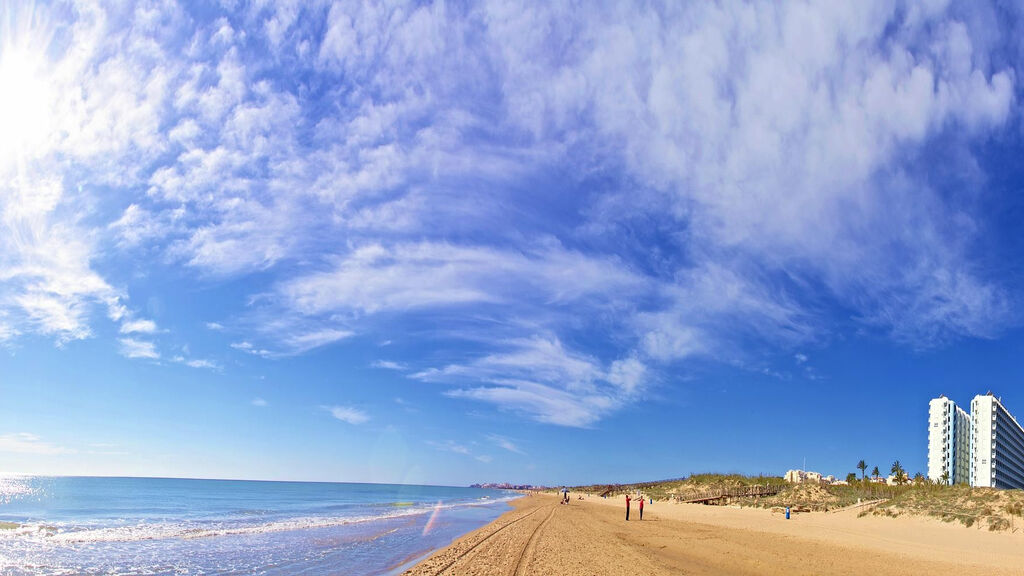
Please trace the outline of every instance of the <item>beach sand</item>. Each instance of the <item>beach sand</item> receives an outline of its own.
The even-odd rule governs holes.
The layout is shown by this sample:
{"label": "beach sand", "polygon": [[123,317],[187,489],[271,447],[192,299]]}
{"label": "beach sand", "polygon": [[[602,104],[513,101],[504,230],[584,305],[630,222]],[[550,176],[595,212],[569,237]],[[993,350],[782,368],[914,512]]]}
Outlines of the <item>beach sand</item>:
{"label": "beach sand", "polygon": [[790,520],[768,510],[654,502],[645,507],[644,520],[639,522],[635,502],[629,523],[624,520],[624,497],[606,500],[593,496],[561,506],[557,496],[536,494],[513,501],[513,510],[486,526],[463,537],[404,572],[408,576],[442,575],[565,575],[570,576],[712,574],[762,575],[879,574],[920,575],[949,574],[1024,575],[1024,530],[995,533],[925,518],[857,517],[857,511],[797,514]]}

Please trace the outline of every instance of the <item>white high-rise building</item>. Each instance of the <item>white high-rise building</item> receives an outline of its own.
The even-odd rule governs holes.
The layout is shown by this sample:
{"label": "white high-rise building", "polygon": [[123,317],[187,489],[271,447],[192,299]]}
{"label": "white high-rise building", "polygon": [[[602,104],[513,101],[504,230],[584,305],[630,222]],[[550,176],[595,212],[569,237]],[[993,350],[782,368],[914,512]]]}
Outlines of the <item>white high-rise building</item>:
{"label": "white high-rise building", "polygon": [[952,401],[944,396],[930,400],[929,410],[928,478],[936,482],[945,482],[951,484],[970,482],[970,457],[971,421],[969,415]]}
{"label": "white high-rise building", "polygon": [[971,401],[971,457],[970,482],[971,486],[1013,489],[1024,489],[1024,430],[1016,420],[1003,406],[998,398],[990,393],[986,395],[978,395]]}

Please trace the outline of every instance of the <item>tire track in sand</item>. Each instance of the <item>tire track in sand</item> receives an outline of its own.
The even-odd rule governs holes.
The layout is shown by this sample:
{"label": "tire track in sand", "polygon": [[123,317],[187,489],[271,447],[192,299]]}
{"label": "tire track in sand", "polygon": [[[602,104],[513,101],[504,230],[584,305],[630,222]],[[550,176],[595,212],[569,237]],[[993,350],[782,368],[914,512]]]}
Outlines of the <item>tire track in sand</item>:
{"label": "tire track in sand", "polygon": [[506,529],[535,514],[541,510],[541,508],[537,508],[528,513],[521,516],[501,526],[459,554],[434,574],[438,576],[444,573],[450,568],[470,553],[493,537]]}
{"label": "tire track in sand", "polygon": [[526,558],[528,553],[531,555],[536,546],[537,537],[540,532],[549,522],[552,518],[556,510],[556,506],[552,506],[548,516],[533,531],[520,553],[516,563],[511,573],[512,576],[520,576],[525,573],[523,560]]}

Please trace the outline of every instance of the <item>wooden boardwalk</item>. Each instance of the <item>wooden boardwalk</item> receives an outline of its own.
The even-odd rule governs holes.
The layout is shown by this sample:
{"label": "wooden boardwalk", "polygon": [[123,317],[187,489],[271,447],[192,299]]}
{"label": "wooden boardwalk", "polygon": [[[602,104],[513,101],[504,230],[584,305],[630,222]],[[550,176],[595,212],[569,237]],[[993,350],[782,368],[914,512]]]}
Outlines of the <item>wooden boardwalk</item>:
{"label": "wooden boardwalk", "polygon": [[730,498],[768,496],[775,495],[783,489],[783,485],[758,485],[742,487],[722,488],[709,490],[690,497],[685,497],[677,496],[677,501],[684,503],[698,503],[709,504],[716,501]]}

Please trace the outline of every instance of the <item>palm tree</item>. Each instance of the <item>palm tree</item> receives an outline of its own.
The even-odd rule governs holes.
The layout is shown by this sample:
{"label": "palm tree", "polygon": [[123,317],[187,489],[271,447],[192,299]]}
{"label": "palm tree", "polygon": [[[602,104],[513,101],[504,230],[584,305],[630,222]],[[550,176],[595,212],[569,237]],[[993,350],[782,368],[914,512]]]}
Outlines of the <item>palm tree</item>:
{"label": "palm tree", "polygon": [[941,475],[940,478],[943,486],[944,485],[949,485],[949,472],[944,470]]}
{"label": "palm tree", "polygon": [[906,475],[904,470],[900,463],[897,459],[893,464],[891,468],[891,472],[894,476],[896,484],[902,486]]}
{"label": "palm tree", "polygon": [[878,478],[880,474],[879,468],[876,466],[875,466],[872,471],[873,478]]}
{"label": "palm tree", "polygon": [[919,485],[924,483],[925,482],[925,478],[923,474],[920,472],[916,472],[913,478],[913,480],[915,485]]}
{"label": "palm tree", "polygon": [[864,478],[864,476],[867,466],[866,462],[864,460],[860,460],[857,465],[856,467],[861,470],[862,476],[862,481]]}
{"label": "palm tree", "polygon": [[856,480],[856,474],[852,472],[851,472],[847,474],[846,480],[848,484],[853,484]]}

